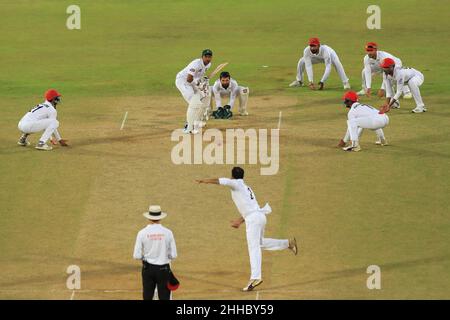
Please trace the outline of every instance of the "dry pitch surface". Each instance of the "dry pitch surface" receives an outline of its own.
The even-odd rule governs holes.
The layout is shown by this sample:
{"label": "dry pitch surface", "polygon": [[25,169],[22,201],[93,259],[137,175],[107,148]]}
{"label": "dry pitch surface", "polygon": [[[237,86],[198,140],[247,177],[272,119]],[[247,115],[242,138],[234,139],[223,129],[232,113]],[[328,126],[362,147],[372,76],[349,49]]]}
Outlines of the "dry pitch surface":
{"label": "dry pitch surface", "polygon": [[[244,228],[237,230],[230,227],[229,221],[237,217],[237,212],[226,188],[194,184],[194,178],[228,176],[231,165],[174,165],[169,155],[175,143],[169,140],[175,124],[183,124],[184,107],[178,97],[146,97],[114,99],[105,98],[74,101],[60,107],[62,130],[73,146],[68,149],[57,148],[51,152],[41,152],[12,145],[17,136],[11,123],[4,130],[1,151],[4,159],[3,202],[6,207],[2,235],[3,250],[0,298],[79,299],[140,299],[140,265],[131,258],[136,232],[147,223],[141,214],[152,203],[160,203],[170,216],[164,222],[175,234],[180,256],[172,266],[183,284],[173,297],[177,299],[267,299],[444,297],[449,291],[447,275],[449,270],[448,221],[445,217],[447,198],[442,192],[446,187],[444,163],[448,163],[448,149],[439,148],[439,140],[448,133],[433,132],[423,121],[444,124],[450,113],[439,108],[425,115],[410,115],[405,107],[391,114],[391,126],[385,131],[392,147],[374,146],[374,134],[366,132],[362,141],[363,152],[351,155],[340,151],[334,146],[345,130],[345,110],[331,100],[318,96],[306,100],[287,96],[250,97],[250,117],[237,117],[231,121],[209,121],[209,127],[276,128],[282,111],[280,144],[280,172],[274,176],[259,176],[259,166],[246,166],[247,182],[253,187],[261,205],[268,201],[274,209],[268,220],[266,237],[296,236],[302,246],[298,257],[289,252],[263,252],[263,283],[258,292],[244,293],[238,291],[247,282],[249,271]],[[377,263],[382,269],[383,290],[371,291],[366,288],[366,267]],[[80,266],[82,273],[82,290],[74,293],[66,288],[66,268],[73,264]],[[95,104],[95,111],[86,114],[78,105]],[[129,114],[122,132],[120,128],[126,110]],[[414,135],[406,128],[412,123],[417,128]],[[424,189],[427,195],[427,202],[422,202]]]}

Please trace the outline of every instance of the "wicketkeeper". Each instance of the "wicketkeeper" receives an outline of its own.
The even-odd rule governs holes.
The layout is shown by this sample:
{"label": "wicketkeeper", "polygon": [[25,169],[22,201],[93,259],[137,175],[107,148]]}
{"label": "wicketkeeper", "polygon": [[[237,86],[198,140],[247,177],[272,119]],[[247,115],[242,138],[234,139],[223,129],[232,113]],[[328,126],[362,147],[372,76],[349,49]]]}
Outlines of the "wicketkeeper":
{"label": "wicketkeeper", "polygon": [[[217,119],[228,119],[232,117],[233,113],[232,111],[235,103],[236,97],[239,99],[239,114],[242,116],[248,116],[247,107],[249,92],[249,88],[247,87],[239,86],[236,80],[231,77],[229,72],[225,71],[220,74],[219,79],[215,82],[211,89],[214,96],[216,109],[212,114],[213,117]],[[222,98],[229,99],[226,105],[222,106]]]}

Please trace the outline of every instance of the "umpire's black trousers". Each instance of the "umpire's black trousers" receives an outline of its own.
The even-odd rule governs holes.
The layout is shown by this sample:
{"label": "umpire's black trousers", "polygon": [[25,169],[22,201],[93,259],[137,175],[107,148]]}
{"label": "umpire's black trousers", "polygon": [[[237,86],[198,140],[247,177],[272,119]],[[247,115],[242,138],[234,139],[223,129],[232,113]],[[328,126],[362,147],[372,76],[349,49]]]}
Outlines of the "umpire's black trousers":
{"label": "umpire's black trousers", "polygon": [[159,300],[170,300],[171,293],[167,286],[167,284],[169,277],[170,268],[169,264],[161,265],[154,265],[143,261],[142,275],[143,291],[143,300],[152,300],[154,295],[155,287],[157,287],[158,291]]}

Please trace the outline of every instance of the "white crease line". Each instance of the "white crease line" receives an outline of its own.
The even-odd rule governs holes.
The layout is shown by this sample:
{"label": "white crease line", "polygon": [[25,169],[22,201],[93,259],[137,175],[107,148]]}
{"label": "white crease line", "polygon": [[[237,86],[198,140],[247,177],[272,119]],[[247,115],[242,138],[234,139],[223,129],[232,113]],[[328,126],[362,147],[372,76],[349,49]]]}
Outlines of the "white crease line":
{"label": "white crease line", "polygon": [[279,131],[281,127],[281,125],[282,111],[280,111],[279,114],[278,129]]}
{"label": "white crease line", "polygon": [[[72,290],[72,295],[75,296],[75,291],[79,293],[142,293],[142,289],[82,289]],[[62,290],[55,289],[45,290],[13,289],[0,289],[0,293],[49,293],[62,293],[67,292],[67,289],[60,289]],[[237,289],[209,290],[184,290],[181,292],[188,294],[213,293],[211,294],[230,293],[240,293],[241,291]],[[257,291],[258,294],[267,293],[305,293],[305,290],[291,290],[287,289],[283,290],[273,289],[261,289]],[[309,290],[306,292],[313,292],[320,291],[322,290]]]}
{"label": "white crease line", "polygon": [[121,125],[120,130],[123,130],[125,123],[126,120],[128,115],[128,111],[126,111]]}
{"label": "white crease line", "polygon": [[75,294],[75,290],[73,290],[71,295],[70,300],[74,300]]}
{"label": "white crease line", "polygon": [[256,296],[255,300],[259,300],[259,293],[260,295],[259,291],[256,292]]}

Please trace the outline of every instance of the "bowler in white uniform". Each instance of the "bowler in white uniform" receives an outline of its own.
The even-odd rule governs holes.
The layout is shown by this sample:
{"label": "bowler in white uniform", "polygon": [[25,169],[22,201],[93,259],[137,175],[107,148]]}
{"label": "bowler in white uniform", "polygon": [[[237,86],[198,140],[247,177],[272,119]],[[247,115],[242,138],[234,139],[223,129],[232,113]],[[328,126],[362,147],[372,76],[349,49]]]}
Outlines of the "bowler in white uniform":
{"label": "bowler in white uniform", "polygon": [[197,180],[198,183],[217,184],[226,186],[230,188],[232,198],[241,216],[240,218],[232,222],[232,227],[237,228],[245,221],[248,250],[250,259],[251,273],[250,280],[247,285],[241,290],[246,291],[250,291],[262,283],[262,273],[261,269],[262,261],[262,253],[261,249],[268,250],[278,250],[291,249],[296,255],[298,250],[295,237],[290,240],[286,239],[273,239],[264,237],[264,231],[267,220],[265,216],[271,212],[271,208],[268,203],[262,208],[260,208],[253,191],[244,181],[244,169],[235,166],[232,170],[232,178],[222,178]]}

